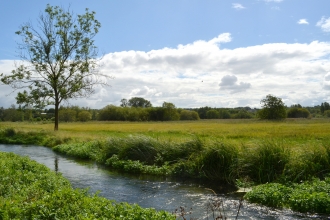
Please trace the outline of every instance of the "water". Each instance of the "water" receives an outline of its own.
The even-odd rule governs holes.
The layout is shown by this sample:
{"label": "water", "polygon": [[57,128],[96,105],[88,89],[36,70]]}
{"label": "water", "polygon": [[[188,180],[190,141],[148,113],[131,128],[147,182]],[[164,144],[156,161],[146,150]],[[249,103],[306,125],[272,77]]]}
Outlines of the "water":
{"label": "water", "polygon": [[[37,162],[45,165],[53,170],[57,170],[72,183],[73,187],[78,188],[89,188],[92,193],[99,192],[99,195],[118,202],[136,203],[143,207],[148,208],[152,207],[158,210],[164,210],[173,212],[181,206],[185,207],[185,210],[189,212],[192,207],[191,214],[186,215],[187,219],[207,219],[208,214],[206,206],[214,199],[223,200],[226,219],[235,219],[238,208],[239,200],[243,194],[235,193],[230,193],[226,189],[216,185],[211,186],[204,183],[188,182],[163,178],[158,178],[142,176],[135,176],[114,172],[90,162],[78,160],[74,160],[57,154],[49,148],[37,146],[5,145],[0,145],[0,151],[7,152],[12,152],[21,155],[28,156]],[[244,202],[240,210],[238,219],[312,219],[310,218],[320,219],[320,216],[308,216],[288,210],[277,210],[250,204]],[[209,188],[217,192],[218,197],[215,197],[213,193]]]}

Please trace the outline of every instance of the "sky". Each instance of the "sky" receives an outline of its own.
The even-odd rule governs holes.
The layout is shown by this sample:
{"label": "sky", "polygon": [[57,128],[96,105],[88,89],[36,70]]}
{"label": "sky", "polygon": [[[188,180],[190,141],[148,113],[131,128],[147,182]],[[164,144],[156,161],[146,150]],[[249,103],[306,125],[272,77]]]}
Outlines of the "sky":
{"label": "sky", "polygon": [[[9,74],[15,67],[15,63],[18,59],[17,43],[21,40],[15,33],[21,25],[27,22],[36,23],[39,14],[43,13],[47,4],[69,8],[76,14],[82,14],[86,8],[96,12],[96,18],[101,24],[101,28],[94,40],[102,58],[100,68],[101,72],[112,77],[109,87],[97,87],[95,94],[90,97],[71,100],[62,104],[100,109],[108,105],[119,105],[122,98],[142,97],[150,101],[155,106],[161,106],[163,102],[170,102],[181,108],[196,108],[205,106],[222,108],[243,107],[259,108],[261,100],[269,94],[281,98],[286,105],[300,104],[304,106],[314,106],[330,100],[330,0],[225,0],[136,0],[100,0],[96,1],[80,0],[63,1],[59,0],[34,0],[28,1],[12,0],[0,2],[0,73]],[[9,86],[0,84],[0,106],[7,108],[16,103],[15,94]]]}

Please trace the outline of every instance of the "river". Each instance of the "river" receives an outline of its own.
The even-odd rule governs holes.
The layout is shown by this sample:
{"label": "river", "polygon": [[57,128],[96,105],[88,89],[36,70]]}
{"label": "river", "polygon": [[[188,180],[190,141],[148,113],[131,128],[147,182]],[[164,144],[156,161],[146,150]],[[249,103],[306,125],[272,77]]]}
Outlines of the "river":
{"label": "river", "polygon": [[[0,151],[7,152],[12,152],[16,154],[29,157],[37,162],[45,165],[51,169],[59,172],[71,182],[73,187],[78,188],[89,188],[92,193],[99,192],[100,196],[119,202],[137,203],[142,207],[148,208],[152,207],[158,210],[164,210],[173,212],[180,207],[185,207],[185,210],[191,212],[191,214],[184,216],[188,219],[206,219],[211,212],[207,210],[212,200],[222,201],[224,214],[229,219],[235,219],[238,208],[239,200],[243,195],[240,193],[230,192],[227,187],[213,186],[206,183],[200,183],[181,180],[172,180],[168,178],[158,178],[147,176],[128,175],[112,171],[96,164],[92,162],[72,159],[56,153],[49,148],[38,146],[6,145],[0,145]],[[313,218],[318,219],[321,217],[313,216],[308,216],[288,210],[277,210],[251,204],[244,201],[240,209],[238,219],[309,219]],[[209,189],[211,188],[216,192],[217,196]]]}

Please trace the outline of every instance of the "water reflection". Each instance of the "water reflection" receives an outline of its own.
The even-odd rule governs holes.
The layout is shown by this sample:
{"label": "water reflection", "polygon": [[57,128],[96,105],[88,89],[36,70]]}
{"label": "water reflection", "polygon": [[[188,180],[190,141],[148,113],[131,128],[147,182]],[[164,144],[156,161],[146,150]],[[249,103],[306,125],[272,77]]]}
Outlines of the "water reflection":
{"label": "water reflection", "polygon": [[[94,163],[83,161],[75,160],[58,155],[48,148],[36,146],[0,145],[0,151],[11,152],[21,155],[28,156],[32,159],[47,166],[70,180],[73,186],[79,188],[90,188],[91,193],[100,192],[100,196],[120,202],[136,203],[143,207],[147,208],[152,207],[158,210],[165,210],[173,213],[176,208],[179,212],[182,206],[187,213],[187,219],[193,218],[202,219],[212,218],[212,208],[208,205],[216,199],[221,200],[221,214],[229,219],[235,219],[239,210],[239,219],[302,219],[321,218],[318,216],[307,216],[287,210],[277,210],[255,205],[249,204],[245,202],[239,202],[242,197],[242,193],[229,193],[223,188],[216,185],[211,186],[201,182],[200,183],[169,179],[170,178],[157,178],[145,176],[133,176],[112,171],[98,166]],[[215,194],[208,189],[207,188],[214,190]]]}
{"label": "water reflection", "polygon": [[57,174],[58,172],[58,157],[56,154],[54,161],[54,165],[55,165],[54,169]]}

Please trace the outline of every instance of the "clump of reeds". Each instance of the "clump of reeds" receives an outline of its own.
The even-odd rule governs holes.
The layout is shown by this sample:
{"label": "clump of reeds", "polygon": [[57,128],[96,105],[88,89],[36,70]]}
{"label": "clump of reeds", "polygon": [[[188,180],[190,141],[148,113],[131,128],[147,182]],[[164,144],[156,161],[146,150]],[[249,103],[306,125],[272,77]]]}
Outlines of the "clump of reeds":
{"label": "clump of reeds", "polygon": [[258,145],[254,147],[245,147],[241,150],[238,168],[239,176],[247,176],[253,181],[258,183],[262,183],[271,182],[281,177],[286,166],[290,159],[290,150],[278,142],[269,141]]}
{"label": "clump of reeds", "polygon": [[236,177],[236,172],[238,160],[238,149],[234,146],[222,143],[223,142],[213,142],[211,146],[203,150],[200,154],[196,161],[198,165],[200,173],[204,176],[209,179],[213,179],[222,180],[229,182],[233,182]]}
{"label": "clump of reeds", "polygon": [[325,146],[306,146],[299,149],[300,150],[295,150],[290,158],[290,160],[287,164],[284,171],[284,176],[287,181],[298,182],[306,180],[310,180],[311,178],[316,177],[323,179],[330,172],[329,149]]}

